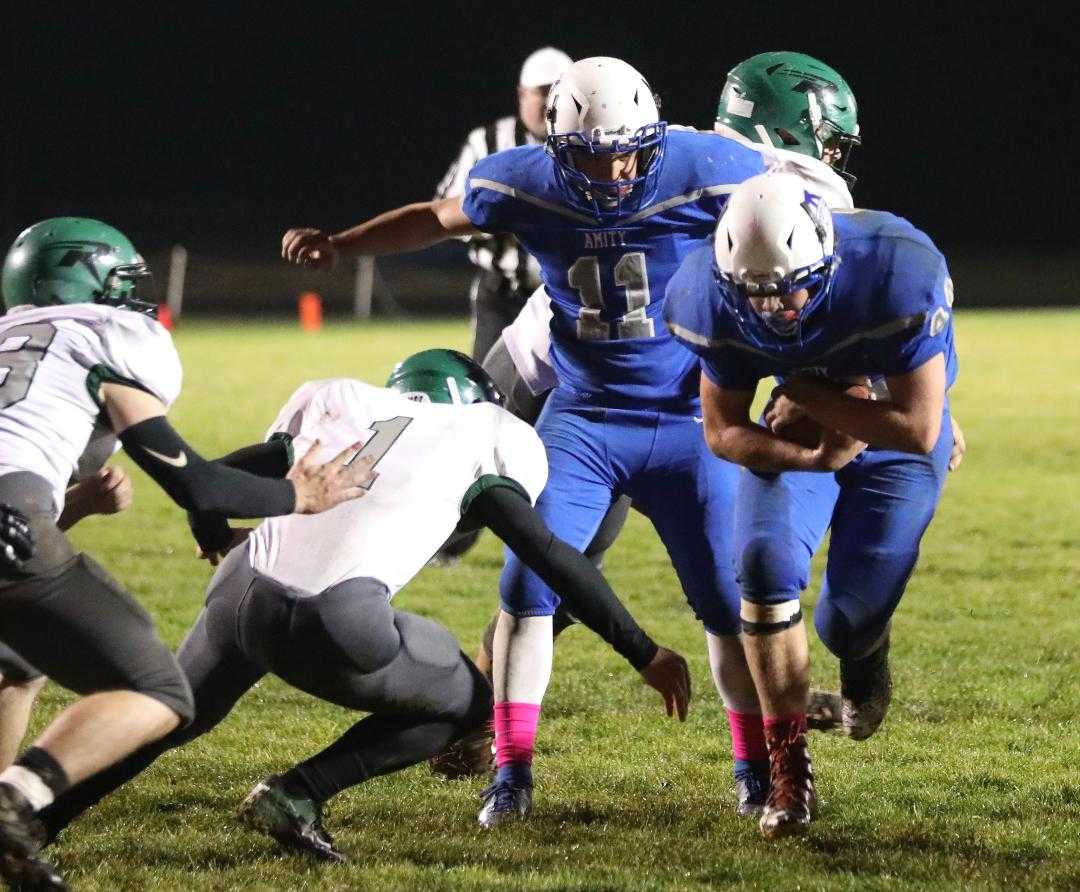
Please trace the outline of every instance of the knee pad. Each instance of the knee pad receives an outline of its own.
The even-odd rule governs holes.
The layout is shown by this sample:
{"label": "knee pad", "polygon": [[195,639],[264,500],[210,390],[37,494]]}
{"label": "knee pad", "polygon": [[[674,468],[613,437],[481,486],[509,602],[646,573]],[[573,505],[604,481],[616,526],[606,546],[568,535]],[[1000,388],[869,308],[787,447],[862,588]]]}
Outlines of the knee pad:
{"label": "knee pad", "polygon": [[806,550],[788,537],[780,535],[758,534],[744,542],[739,557],[739,570],[738,579],[744,600],[768,604],[797,599],[808,583],[808,560],[803,558]]}

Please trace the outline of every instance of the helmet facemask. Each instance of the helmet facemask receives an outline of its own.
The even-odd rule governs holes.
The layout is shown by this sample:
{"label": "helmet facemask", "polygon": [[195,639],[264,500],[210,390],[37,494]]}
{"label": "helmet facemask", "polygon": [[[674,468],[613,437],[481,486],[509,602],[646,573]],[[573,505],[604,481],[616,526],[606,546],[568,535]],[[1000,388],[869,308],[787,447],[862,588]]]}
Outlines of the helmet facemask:
{"label": "helmet facemask", "polygon": [[[828,305],[834,273],[840,259],[833,255],[823,258],[819,263],[791,272],[780,280],[758,283],[740,280],[714,266],[714,271],[725,300],[736,316],[745,337],[757,348],[772,350],[799,349],[805,345],[804,330],[808,320],[820,307]],[[807,301],[797,310],[782,308],[767,311],[755,307],[752,298],[783,297],[805,288],[810,292]]]}
{"label": "helmet facemask", "polygon": [[[587,208],[598,220],[640,210],[655,191],[663,159],[666,137],[666,122],[659,121],[642,126],[629,135],[596,130],[591,135],[581,132],[550,134],[545,145],[555,161],[555,172],[558,182],[568,193],[586,204]],[[614,180],[595,179],[579,168],[580,158],[636,154],[635,176]]]}
{"label": "helmet facemask", "polygon": [[103,290],[95,297],[94,303],[120,307],[156,318],[158,310],[152,273],[145,262],[117,266],[109,271],[105,279]]}

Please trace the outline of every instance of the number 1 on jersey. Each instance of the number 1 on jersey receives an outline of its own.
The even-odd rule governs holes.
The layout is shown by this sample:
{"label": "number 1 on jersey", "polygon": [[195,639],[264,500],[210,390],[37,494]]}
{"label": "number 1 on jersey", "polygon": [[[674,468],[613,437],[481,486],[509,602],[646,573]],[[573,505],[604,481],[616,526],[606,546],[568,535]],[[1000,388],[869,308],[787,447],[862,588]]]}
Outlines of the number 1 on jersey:
{"label": "number 1 on jersey", "polygon": [[374,473],[374,469],[412,421],[413,417],[403,416],[398,416],[391,419],[375,421],[368,427],[375,433],[364,446],[347,464],[351,464],[362,458],[369,457],[373,459],[371,469],[373,473],[372,478],[368,483],[359,485],[366,490],[370,490],[377,480],[378,475]]}

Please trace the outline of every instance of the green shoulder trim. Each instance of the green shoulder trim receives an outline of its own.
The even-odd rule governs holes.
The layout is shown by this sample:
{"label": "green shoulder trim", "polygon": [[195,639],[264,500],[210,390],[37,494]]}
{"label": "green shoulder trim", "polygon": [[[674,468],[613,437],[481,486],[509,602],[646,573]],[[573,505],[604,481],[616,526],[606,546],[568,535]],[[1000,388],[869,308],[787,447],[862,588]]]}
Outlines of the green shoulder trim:
{"label": "green shoulder trim", "polygon": [[286,451],[287,467],[291,468],[295,461],[295,453],[294,440],[293,436],[286,432],[279,431],[270,436],[268,442],[282,442]]}
{"label": "green shoulder trim", "polygon": [[115,383],[141,390],[151,395],[156,395],[139,382],[122,376],[104,364],[97,364],[89,370],[86,380],[86,386],[90,396],[99,409],[105,409],[100,397],[100,387],[106,383]]}
{"label": "green shoulder trim", "polygon": [[531,505],[531,500],[526,490],[516,481],[510,478],[492,474],[481,476],[468,487],[460,503],[460,515],[464,517],[477,497],[486,490],[498,487],[507,487],[514,490],[523,496]]}

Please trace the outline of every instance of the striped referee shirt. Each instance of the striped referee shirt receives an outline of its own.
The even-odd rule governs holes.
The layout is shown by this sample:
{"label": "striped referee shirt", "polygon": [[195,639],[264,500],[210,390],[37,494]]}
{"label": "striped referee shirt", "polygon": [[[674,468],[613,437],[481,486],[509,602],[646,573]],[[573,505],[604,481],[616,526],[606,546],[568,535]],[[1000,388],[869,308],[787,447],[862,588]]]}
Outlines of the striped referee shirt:
{"label": "striped referee shirt", "polygon": [[[516,116],[507,116],[470,132],[459,155],[436,188],[435,199],[463,196],[468,173],[478,161],[496,152],[523,145],[540,144]],[[538,264],[517,242],[513,236],[506,234],[484,234],[468,238],[470,259],[479,268],[496,272],[506,279],[515,290],[531,293],[540,283]]]}

